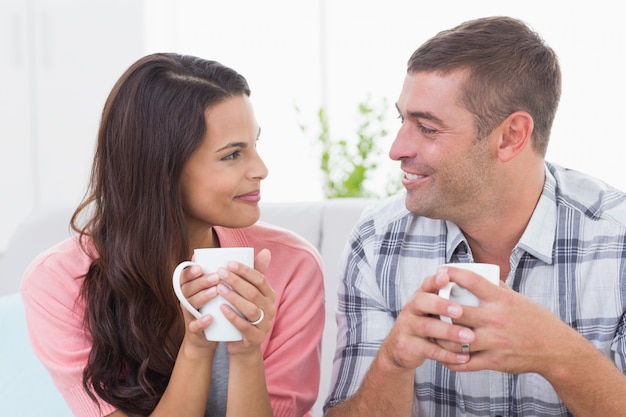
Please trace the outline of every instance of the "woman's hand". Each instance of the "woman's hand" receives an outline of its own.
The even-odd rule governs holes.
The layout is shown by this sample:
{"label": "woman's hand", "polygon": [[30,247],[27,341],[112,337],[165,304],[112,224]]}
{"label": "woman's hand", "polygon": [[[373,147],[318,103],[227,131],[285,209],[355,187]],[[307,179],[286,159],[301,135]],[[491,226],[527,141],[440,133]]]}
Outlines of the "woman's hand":
{"label": "woman's hand", "polygon": [[228,342],[228,349],[231,354],[249,353],[257,350],[271,328],[276,311],[274,303],[275,297],[274,291],[267,280],[265,274],[269,267],[271,255],[269,250],[265,249],[258,253],[255,259],[255,267],[251,268],[237,262],[230,262],[226,268],[220,268],[215,275],[217,279],[224,281],[216,286],[217,292],[230,302],[245,316],[239,316],[230,306],[223,304],[221,308],[224,314],[243,335],[243,340],[238,342]]}
{"label": "woman's hand", "polygon": [[[184,269],[181,273],[180,281],[182,291],[185,297],[194,308],[198,309],[209,301],[217,296],[217,286],[220,280],[215,274],[205,275],[201,267],[197,265],[194,265]],[[182,305],[181,308],[185,322],[185,340],[193,346],[203,349],[208,348],[213,351],[217,348],[217,342],[212,342],[207,340],[204,334],[204,330],[213,323],[213,317],[210,315],[205,315],[197,319],[188,311]]]}

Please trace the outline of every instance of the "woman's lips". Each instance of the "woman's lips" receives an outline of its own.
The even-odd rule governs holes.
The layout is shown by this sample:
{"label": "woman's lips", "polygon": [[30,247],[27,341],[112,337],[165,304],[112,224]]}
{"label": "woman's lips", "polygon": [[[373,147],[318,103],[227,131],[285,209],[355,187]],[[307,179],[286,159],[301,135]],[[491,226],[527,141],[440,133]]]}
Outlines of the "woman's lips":
{"label": "woman's lips", "polygon": [[261,197],[260,190],[256,190],[256,191],[251,192],[237,196],[235,198],[242,201],[258,203],[260,201]]}

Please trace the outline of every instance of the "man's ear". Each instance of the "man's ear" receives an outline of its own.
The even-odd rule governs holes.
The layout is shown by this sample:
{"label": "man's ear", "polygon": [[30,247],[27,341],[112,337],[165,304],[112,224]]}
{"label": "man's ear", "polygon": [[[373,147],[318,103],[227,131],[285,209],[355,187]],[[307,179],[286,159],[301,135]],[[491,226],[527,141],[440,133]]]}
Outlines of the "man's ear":
{"label": "man's ear", "polygon": [[522,111],[517,111],[508,116],[500,125],[501,131],[501,136],[498,148],[498,156],[501,161],[508,162],[520,153],[527,147],[532,145],[531,140],[534,124],[533,120],[529,113]]}

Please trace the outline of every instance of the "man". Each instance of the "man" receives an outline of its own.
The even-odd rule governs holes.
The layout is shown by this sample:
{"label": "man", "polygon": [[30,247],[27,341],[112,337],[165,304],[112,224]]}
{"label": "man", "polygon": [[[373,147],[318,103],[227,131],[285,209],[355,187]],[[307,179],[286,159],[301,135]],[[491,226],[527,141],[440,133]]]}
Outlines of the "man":
{"label": "man", "polygon": [[[382,202],[363,215],[349,242],[343,282],[339,287],[338,343],[330,394],[325,407],[328,416],[617,416],[626,414],[626,319],[626,195],[595,179],[544,161],[544,157],[561,90],[561,77],[557,57],[541,38],[521,22],[504,16],[473,20],[436,35],[413,53],[397,106],[402,123],[389,155],[401,163],[406,194]],[[439,265],[452,262],[478,262],[498,264],[502,273],[499,287],[468,271]],[[481,299],[479,307],[463,307],[436,295],[450,280],[460,284]],[[441,321],[438,315],[453,317],[453,325]]]}

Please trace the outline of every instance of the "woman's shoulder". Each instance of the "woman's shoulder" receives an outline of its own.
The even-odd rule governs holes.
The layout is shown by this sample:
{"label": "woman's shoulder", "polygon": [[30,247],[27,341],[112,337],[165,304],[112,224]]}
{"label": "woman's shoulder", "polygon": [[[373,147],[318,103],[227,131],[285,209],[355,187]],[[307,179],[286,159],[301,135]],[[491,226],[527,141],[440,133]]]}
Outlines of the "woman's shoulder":
{"label": "woman's shoulder", "polygon": [[60,291],[67,290],[69,286],[77,290],[80,286],[80,282],[88,270],[92,260],[85,251],[90,246],[83,246],[77,236],[73,236],[62,241],[37,255],[31,262],[25,271],[22,279],[21,288],[23,292],[37,292],[42,290],[49,291],[56,289]]}
{"label": "woman's shoulder", "polygon": [[307,240],[293,231],[288,229],[264,222],[258,222],[251,226],[240,230],[246,235],[246,240],[250,246],[255,247],[255,253],[267,248],[271,254],[270,266],[267,275],[275,291],[279,293],[289,287],[298,294],[302,291],[313,292],[323,298],[324,264],[321,256],[317,248]]}

